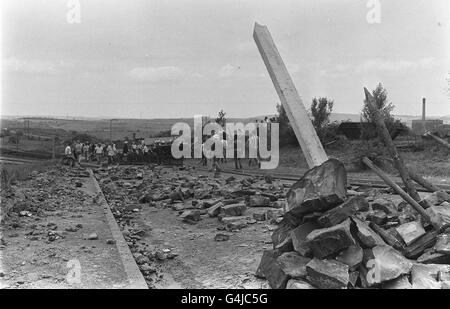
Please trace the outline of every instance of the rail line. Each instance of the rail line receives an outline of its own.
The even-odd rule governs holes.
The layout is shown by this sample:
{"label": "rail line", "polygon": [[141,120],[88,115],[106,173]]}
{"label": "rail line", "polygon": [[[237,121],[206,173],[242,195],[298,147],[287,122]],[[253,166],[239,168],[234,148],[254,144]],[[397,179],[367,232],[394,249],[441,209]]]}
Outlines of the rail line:
{"label": "rail line", "polygon": [[[249,176],[265,176],[269,175],[274,178],[283,180],[296,181],[300,179],[304,174],[288,174],[290,173],[265,172],[261,170],[257,171],[249,170],[242,172],[229,169],[222,169],[221,171],[222,173],[238,175]],[[365,186],[377,188],[388,188],[390,187],[381,180],[364,178],[348,175],[347,179],[349,185],[358,186]],[[435,184],[436,186],[449,193],[450,193],[450,185]],[[415,185],[417,191],[424,192],[433,192],[429,190],[418,185]],[[399,186],[403,187],[403,183],[398,180],[394,180]],[[196,167],[197,170],[207,171],[209,170],[202,167]]]}

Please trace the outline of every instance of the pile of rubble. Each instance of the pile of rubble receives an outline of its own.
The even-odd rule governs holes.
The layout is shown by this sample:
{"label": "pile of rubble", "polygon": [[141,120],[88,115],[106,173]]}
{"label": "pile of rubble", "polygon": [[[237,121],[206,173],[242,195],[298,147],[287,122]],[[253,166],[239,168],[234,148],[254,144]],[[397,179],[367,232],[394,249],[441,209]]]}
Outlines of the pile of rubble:
{"label": "pile of rubble", "polygon": [[331,159],[321,165],[311,169],[297,182],[291,188],[287,194],[287,207],[285,215],[272,236],[273,249],[264,251],[256,275],[267,279],[272,288],[306,289],[317,288],[331,289],[352,288],[381,288],[394,289],[417,288],[450,288],[450,257],[450,229],[446,229],[450,221],[450,197],[447,193],[440,191],[430,194],[421,204],[426,206],[431,222],[426,222],[410,205],[403,202],[395,203],[388,199],[378,198],[366,192],[359,192],[354,188],[347,190],[346,172],[343,164],[337,160]]}

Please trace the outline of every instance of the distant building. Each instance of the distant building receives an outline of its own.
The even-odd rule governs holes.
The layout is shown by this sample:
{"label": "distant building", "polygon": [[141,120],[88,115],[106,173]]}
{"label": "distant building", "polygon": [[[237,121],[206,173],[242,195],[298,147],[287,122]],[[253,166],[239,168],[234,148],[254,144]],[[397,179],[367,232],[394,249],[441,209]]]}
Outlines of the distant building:
{"label": "distant building", "polygon": [[428,131],[433,133],[434,132],[438,131],[439,126],[444,126],[443,121],[444,120],[434,119],[423,120],[421,119],[415,119],[417,120],[412,120],[412,130],[414,134],[421,135]]}

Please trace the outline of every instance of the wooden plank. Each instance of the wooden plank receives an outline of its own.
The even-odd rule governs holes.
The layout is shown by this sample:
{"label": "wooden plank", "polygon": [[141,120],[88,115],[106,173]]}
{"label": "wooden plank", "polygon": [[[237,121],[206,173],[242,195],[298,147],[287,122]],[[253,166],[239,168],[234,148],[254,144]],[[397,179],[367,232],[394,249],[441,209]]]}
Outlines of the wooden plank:
{"label": "wooden plank", "polygon": [[399,186],[394,182],[380,169],[376,166],[366,157],[364,157],[362,161],[382,179],[395,191],[407,202],[421,215],[427,220],[427,222],[431,223],[429,215],[426,212],[418,202],[416,201],[409,195]]}
{"label": "wooden plank", "polygon": [[295,86],[281,57],[266,26],[255,23],[253,37],[274,85],[277,93],[284,108],[301,147],[303,153],[310,168],[320,165],[329,159],[328,158],[319,139]]}
{"label": "wooden plank", "polygon": [[370,110],[372,113],[377,129],[380,138],[382,138],[389,153],[394,161],[394,165],[398,171],[406,188],[408,193],[414,200],[418,202],[421,200],[419,195],[416,190],[403,161],[398,152],[392,140],[389,132],[385,124],[382,116],[376,105],[375,100],[370,92],[364,87],[365,96]]}
{"label": "wooden plank", "polygon": [[436,141],[445,147],[448,147],[446,148],[450,149],[450,144],[446,141],[443,139],[439,138],[439,137],[434,135],[429,132],[425,133],[425,135],[431,137]]}

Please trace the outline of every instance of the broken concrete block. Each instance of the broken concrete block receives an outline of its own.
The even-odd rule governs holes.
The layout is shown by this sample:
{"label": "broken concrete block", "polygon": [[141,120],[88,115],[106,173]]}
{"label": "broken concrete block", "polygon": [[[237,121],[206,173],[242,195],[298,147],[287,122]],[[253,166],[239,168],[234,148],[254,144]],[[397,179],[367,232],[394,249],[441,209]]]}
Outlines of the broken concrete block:
{"label": "broken concrete block", "polygon": [[322,215],[318,220],[319,224],[323,227],[330,227],[340,223],[347,219],[349,217],[353,215],[358,211],[367,210],[369,205],[367,201],[364,197],[358,196],[354,196],[345,201],[344,203],[336,207],[329,210]]}
{"label": "broken concrete block", "polygon": [[373,210],[379,210],[384,212],[388,215],[397,215],[398,213],[394,203],[393,202],[382,198],[377,198],[379,199],[375,199],[371,204],[371,206]]}
{"label": "broken concrete block", "polygon": [[349,270],[352,271],[356,270],[362,262],[363,260],[363,252],[362,248],[357,245],[352,245],[340,253],[336,258],[336,260],[349,266]]}
{"label": "broken concrete block", "polygon": [[223,206],[223,204],[224,203],[220,202],[216,204],[207,209],[208,216],[211,217],[215,217],[219,215],[220,211]]}
{"label": "broken concrete block", "polygon": [[425,231],[420,222],[416,221],[412,221],[412,222],[405,223],[395,228],[397,232],[405,243],[407,245],[408,245],[418,238],[424,234],[425,234]]}
{"label": "broken concrete block", "polygon": [[387,245],[384,241],[376,232],[371,229],[367,223],[355,217],[352,217],[352,221],[356,224],[357,231],[356,235],[359,240],[361,244],[364,248],[372,248],[379,245]]}
{"label": "broken concrete block", "polygon": [[320,260],[315,258],[306,265],[306,269],[308,274],[309,281],[315,286],[319,288],[326,289],[338,289],[347,288],[349,281],[348,265],[339,262],[334,260]]}
{"label": "broken concrete block", "polygon": [[365,250],[365,254],[366,266],[368,270],[367,281],[370,286],[395,279],[402,275],[409,274],[412,267],[412,263],[396,250],[389,246],[377,246],[371,249]]}
{"label": "broken concrete block", "polygon": [[304,176],[292,186],[287,195],[287,210],[294,215],[300,215],[313,212],[322,212],[330,209],[345,201],[346,195],[347,176],[343,163],[335,159],[329,159],[321,165],[313,168],[306,172]]}
{"label": "broken concrete block", "polygon": [[411,289],[412,287],[412,285],[409,281],[408,276],[404,275],[393,280],[383,283],[382,288],[385,289]]}
{"label": "broken concrete block", "polygon": [[286,252],[277,258],[277,260],[285,274],[286,274],[291,278],[306,278],[307,274],[306,269],[306,265],[311,259],[302,256],[295,252]]}
{"label": "broken concrete block", "polygon": [[450,234],[442,234],[437,237],[436,245],[435,243],[434,250],[438,253],[450,255]]}
{"label": "broken concrete block", "polygon": [[420,264],[413,264],[411,271],[411,281],[413,289],[441,289],[442,285],[442,282],[438,281],[437,277],[440,271],[446,272],[450,272],[450,265],[438,265],[430,264],[426,265]]}
{"label": "broken concrete block", "polygon": [[291,279],[287,282],[286,289],[315,289],[315,287],[311,285],[311,284],[304,280],[298,279]]}
{"label": "broken concrete block", "polygon": [[281,265],[277,262],[277,258],[280,254],[275,250],[265,250],[261,259],[260,263],[256,272],[256,276],[264,278],[268,280],[269,284],[272,289],[285,289],[286,285],[289,278],[284,272],[281,267]]}
{"label": "broken concrete block", "polygon": [[430,216],[430,220],[433,226],[438,227],[442,227],[447,224],[450,224],[450,206],[433,206],[426,209],[427,214]]}
{"label": "broken concrete block", "polygon": [[351,234],[350,229],[350,221],[348,218],[347,220],[335,226],[330,228],[318,229],[311,232],[306,238],[311,249],[315,257],[322,259],[330,255],[338,253],[352,245],[355,245],[355,242]]}
{"label": "broken concrete block", "polygon": [[307,236],[313,231],[320,228],[320,227],[317,223],[311,222],[307,222],[303,224],[292,230],[290,231],[294,250],[299,253],[303,256],[309,256],[311,252],[311,250],[306,239]]}
{"label": "broken concrete block", "polygon": [[180,216],[180,217],[183,221],[184,222],[189,223],[193,223],[197,222],[201,220],[201,216],[200,218],[201,212],[198,210],[186,210],[188,211],[184,211]]}
{"label": "broken concrete block", "polygon": [[270,198],[257,194],[259,195],[254,195],[249,197],[248,205],[251,207],[265,207],[269,206],[270,202]]}
{"label": "broken concrete block", "polygon": [[227,216],[241,216],[245,213],[246,207],[246,205],[242,203],[240,204],[232,204],[224,206],[221,207],[221,212],[222,212]]}

